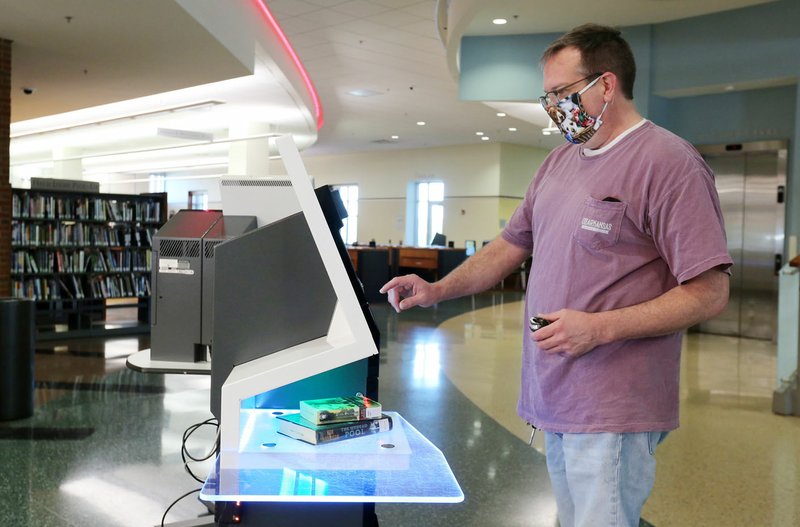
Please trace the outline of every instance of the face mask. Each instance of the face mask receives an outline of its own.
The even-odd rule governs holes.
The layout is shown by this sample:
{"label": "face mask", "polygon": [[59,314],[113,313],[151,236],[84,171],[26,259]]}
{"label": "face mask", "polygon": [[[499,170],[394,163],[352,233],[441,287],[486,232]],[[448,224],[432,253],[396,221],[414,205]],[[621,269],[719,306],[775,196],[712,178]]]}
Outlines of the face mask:
{"label": "face mask", "polygon": [[583,144],[591,138],[603,123],[601,117],[609,102],[604,103],[603,109],[597,117],[590,116],[586,111],[580,100],[580,96],[594,85],[602,77],[598,77],[581,90],[565,98],[558,101],[556,105],[549,106],[545,109],[553,121],[559,128],[566,140],[574,144]]}

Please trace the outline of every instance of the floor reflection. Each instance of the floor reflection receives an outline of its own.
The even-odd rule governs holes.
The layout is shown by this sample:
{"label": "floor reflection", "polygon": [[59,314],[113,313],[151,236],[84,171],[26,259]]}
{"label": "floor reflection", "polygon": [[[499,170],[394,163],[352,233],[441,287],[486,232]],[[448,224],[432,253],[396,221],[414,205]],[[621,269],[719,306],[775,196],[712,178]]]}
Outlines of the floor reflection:
{"label": "floor reflection", "polygon": [[412,379],[416,387],[435,389],[439,386],[440,370],[440,351],[438,342],[414,343],[413,371],[414,371]]}

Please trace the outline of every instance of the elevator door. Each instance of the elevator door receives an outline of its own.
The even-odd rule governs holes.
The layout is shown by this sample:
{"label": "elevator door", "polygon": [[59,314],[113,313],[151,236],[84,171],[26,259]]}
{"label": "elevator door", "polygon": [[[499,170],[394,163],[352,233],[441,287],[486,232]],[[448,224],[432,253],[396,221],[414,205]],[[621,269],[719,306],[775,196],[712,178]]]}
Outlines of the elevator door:
{"label": "elevator door", "polygon": [[774,340],[776,336],[777,320],[778,271],[783,261],[785,210],[786,159],[787,151],[785,142],[762,142],[732,145],[706,146],[698,148],[714,172],[725,224],[729,250],[734,263],[729,304],[720,316],[699,325],[698,329],[703,332],[752,338]]}

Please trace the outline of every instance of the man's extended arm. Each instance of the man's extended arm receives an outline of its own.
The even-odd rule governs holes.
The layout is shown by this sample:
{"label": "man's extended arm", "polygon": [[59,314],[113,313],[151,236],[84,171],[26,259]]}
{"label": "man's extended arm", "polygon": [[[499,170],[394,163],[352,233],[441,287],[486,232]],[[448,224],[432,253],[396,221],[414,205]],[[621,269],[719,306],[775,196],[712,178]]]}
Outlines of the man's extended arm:
{"label": "man's extended arm", "polygon": [[537,341],[539,348],[548,353],[562,353],[575,357],[585,354],[599,345],[622,340],[663,335],[684,329],[715,316],[724,311],[729,295],[729,276],[715,267],[653,299],[633,306],[597,313],[588,313],[566,309],[540,315],[553,322],[534,333],[532,338]]}
{"label": "man's extended arm", "polygon": [[395,277],[382,287],[380,293],[387,293],[389,302],[398,312],[417,306],[428,307],[439,302],[483,291],[491,287],[521,265],[530,254],[529,250],[517,246],[508,242],[501,237],[496,238],[439,281],[430,283],[413,274]]}

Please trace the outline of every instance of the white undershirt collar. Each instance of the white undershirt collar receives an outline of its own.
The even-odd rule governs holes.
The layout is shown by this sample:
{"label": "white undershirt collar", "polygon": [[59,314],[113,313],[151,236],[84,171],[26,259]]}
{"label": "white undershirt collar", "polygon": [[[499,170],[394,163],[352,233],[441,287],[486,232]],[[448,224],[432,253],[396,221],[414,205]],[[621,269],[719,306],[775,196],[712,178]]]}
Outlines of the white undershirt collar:
{"label": "white undershirt collar", "polygon": [[646,123],[647,119],[643,118],[634,125],[624,131],[609,143],[597,149],[581,148],[581,154],[586,157],[593,157],[605,153],[621,141],[625,137]]}

